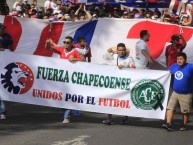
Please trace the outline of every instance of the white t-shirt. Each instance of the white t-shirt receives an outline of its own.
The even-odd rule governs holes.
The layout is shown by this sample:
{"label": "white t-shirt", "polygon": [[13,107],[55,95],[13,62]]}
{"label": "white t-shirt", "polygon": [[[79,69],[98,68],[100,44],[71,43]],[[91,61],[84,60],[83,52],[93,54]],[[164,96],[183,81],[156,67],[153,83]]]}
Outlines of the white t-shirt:
{"label": "white t-shirt", "polygon": [[44,5],[44,6],[46,9],[50,8],[55,9],[57,6],[55,3],[49,0],[47,0]]}
{"label": "white t-shirt", "polygon": [[57,13],[60,14],[61,13],[61,9],[60,11],[56,6],[56,8],[53,13],[53,14]]}
{"label": "white t-shirt", "polygon": [[81,55],[85,56],[89,51],[89,49],[85,48],[79,48],[77,47],[73,49],[77,50]]}
{"label": "white t-shirt", "polygon": [[143,55],[141,51],[144,50],[146,50],[149,55],[149,49],[146,42],[144,40],[140,40],[138,41],[137,42],[135,48],[136,49],[135,60],[135,64],[137,68],[146,68],[148,65],[148,59]]}
{"label": "white t-shirt", "polygon": [[[16,9],[16,5],[20,2],[16,1],[13,5],[13,9]],[[21,4],[20,3],[20,5],[21,5]]]}
{"label": "white t-shirt", "polygon": [[103,57],[105,60],[110,61],[114,61],[112,63],[115,65],[122,65],[126,68],[131,68],[135,66],[135,64],[134,59],[130,56],[126,55],[125,57],[118,57],[118,55],[116,54],[111,53],[107,52]]}

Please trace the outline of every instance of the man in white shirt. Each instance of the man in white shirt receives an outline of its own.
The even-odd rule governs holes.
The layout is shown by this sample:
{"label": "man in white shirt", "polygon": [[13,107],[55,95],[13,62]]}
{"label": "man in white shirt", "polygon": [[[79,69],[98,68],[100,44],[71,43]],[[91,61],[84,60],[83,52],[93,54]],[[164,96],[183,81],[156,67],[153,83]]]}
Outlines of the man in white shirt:
{"label": "man in white shirt", "polygon": [[147,41],[149,41],[150,35],[148,31],[146,30],[141,30],[140,33],[140,39],[141,40],[137,41],[135,49],[136,49],[135,60],[136,69],[137,68],[144,68],[144,69],[148,68],[149,64],[153,64],[154,62],[150,55],[149,49],[147,45]]}
{"label": "man in white shirt", "polygon": [[57,4],[57,6],[54,11],[53,14],[57,13],[60,14],[61,12],[61,4]]}
{"label": "man in white shirt", "polygon": [[53,0],[46,0],[44,5],[45,11],[45,13],[47,9],[50,9],[55,10],[56,6],[57,8],[56,2],[55,4]]}
{"label": "man in white shirt", "polygon": [[[105,55],[104,59],[113,60],[115,65],[120,69],[127,68],[135,68],[135,64],[133,58],[130,56],[129,55],[128,51],[124,43],[119,43],[117,46],[116,50],[112,48],[110,48],[107,50],[107,54]],[[113,125],[114,124],[112,118],[112,114],[108,114],[108,115],[107,119],[103,121],[103,124],[109,125]],[[121,122],[122,125],[124,125],[128,124],[128,117],[126,116],[124,116]]]}
{"label": "man in white shirt", "polygon": [[16,1],[13,5],[13,9],[16,9],[17,4],[19,3],[21,5],[22,4],[22,0],[16,0]]}

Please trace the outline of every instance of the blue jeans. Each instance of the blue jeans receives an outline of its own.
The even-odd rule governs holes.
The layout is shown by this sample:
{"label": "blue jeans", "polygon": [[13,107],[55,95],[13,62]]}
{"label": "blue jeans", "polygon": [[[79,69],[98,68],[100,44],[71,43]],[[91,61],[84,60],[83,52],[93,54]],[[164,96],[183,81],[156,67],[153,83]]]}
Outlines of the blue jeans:
{"label": "blue jeans", "polygon": [[64,119],[69,119],[70,117],[70,111],[72,110],[66,109],[62,109],[64,113]]}
{"label": "blue jeans", "polygon": [[[64,119],[69,119],[70,118],[70,114],[71,110],[67,109],[62,109],[62,110],[64,114]],[[80,113],[80,111],[78,110],[74,110],[74,115],[79,115]]]}
{"label": "blue jeans", "polygon": [[0,100],[0,115],[3,114],[5,114],[5,110],[6,112],[5,108],[5,104],[3,100]]}

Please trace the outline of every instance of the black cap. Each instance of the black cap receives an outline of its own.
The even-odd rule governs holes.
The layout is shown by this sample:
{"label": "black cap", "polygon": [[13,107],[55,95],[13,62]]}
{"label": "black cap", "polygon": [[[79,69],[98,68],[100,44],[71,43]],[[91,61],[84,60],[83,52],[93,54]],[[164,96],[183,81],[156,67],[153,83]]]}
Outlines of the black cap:
{"label": "black cap", "polygon": [[5,29],[6,28],[4,24],[0,23],[0,29]]}

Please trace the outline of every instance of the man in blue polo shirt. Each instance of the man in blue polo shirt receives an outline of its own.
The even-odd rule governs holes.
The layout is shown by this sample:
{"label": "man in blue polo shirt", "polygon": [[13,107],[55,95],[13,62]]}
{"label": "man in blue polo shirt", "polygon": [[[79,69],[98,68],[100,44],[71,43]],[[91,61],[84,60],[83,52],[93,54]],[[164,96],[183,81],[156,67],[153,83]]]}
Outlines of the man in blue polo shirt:
{"label": "man in blue polo shirt", "polygon": [[166,124],[163,124],[162,127],[170,131],[172,130],[171,123],[175,109],[178,104],[180,105],[180,109],[183,117],[183,123],[180,128],[181,131],[183,131],[187,129],[187,125],[191,108],[192,108],[192,103],[193,83],[193,64],[190,64],[185,61],[187,61],[187,57],[185,53],[181,52],[177,54],[177,63],[175,63],[168,68],[168,70],[170,70],[172,75],[174,76],[172,86],[173,92],[168,103],[166,115]]}

